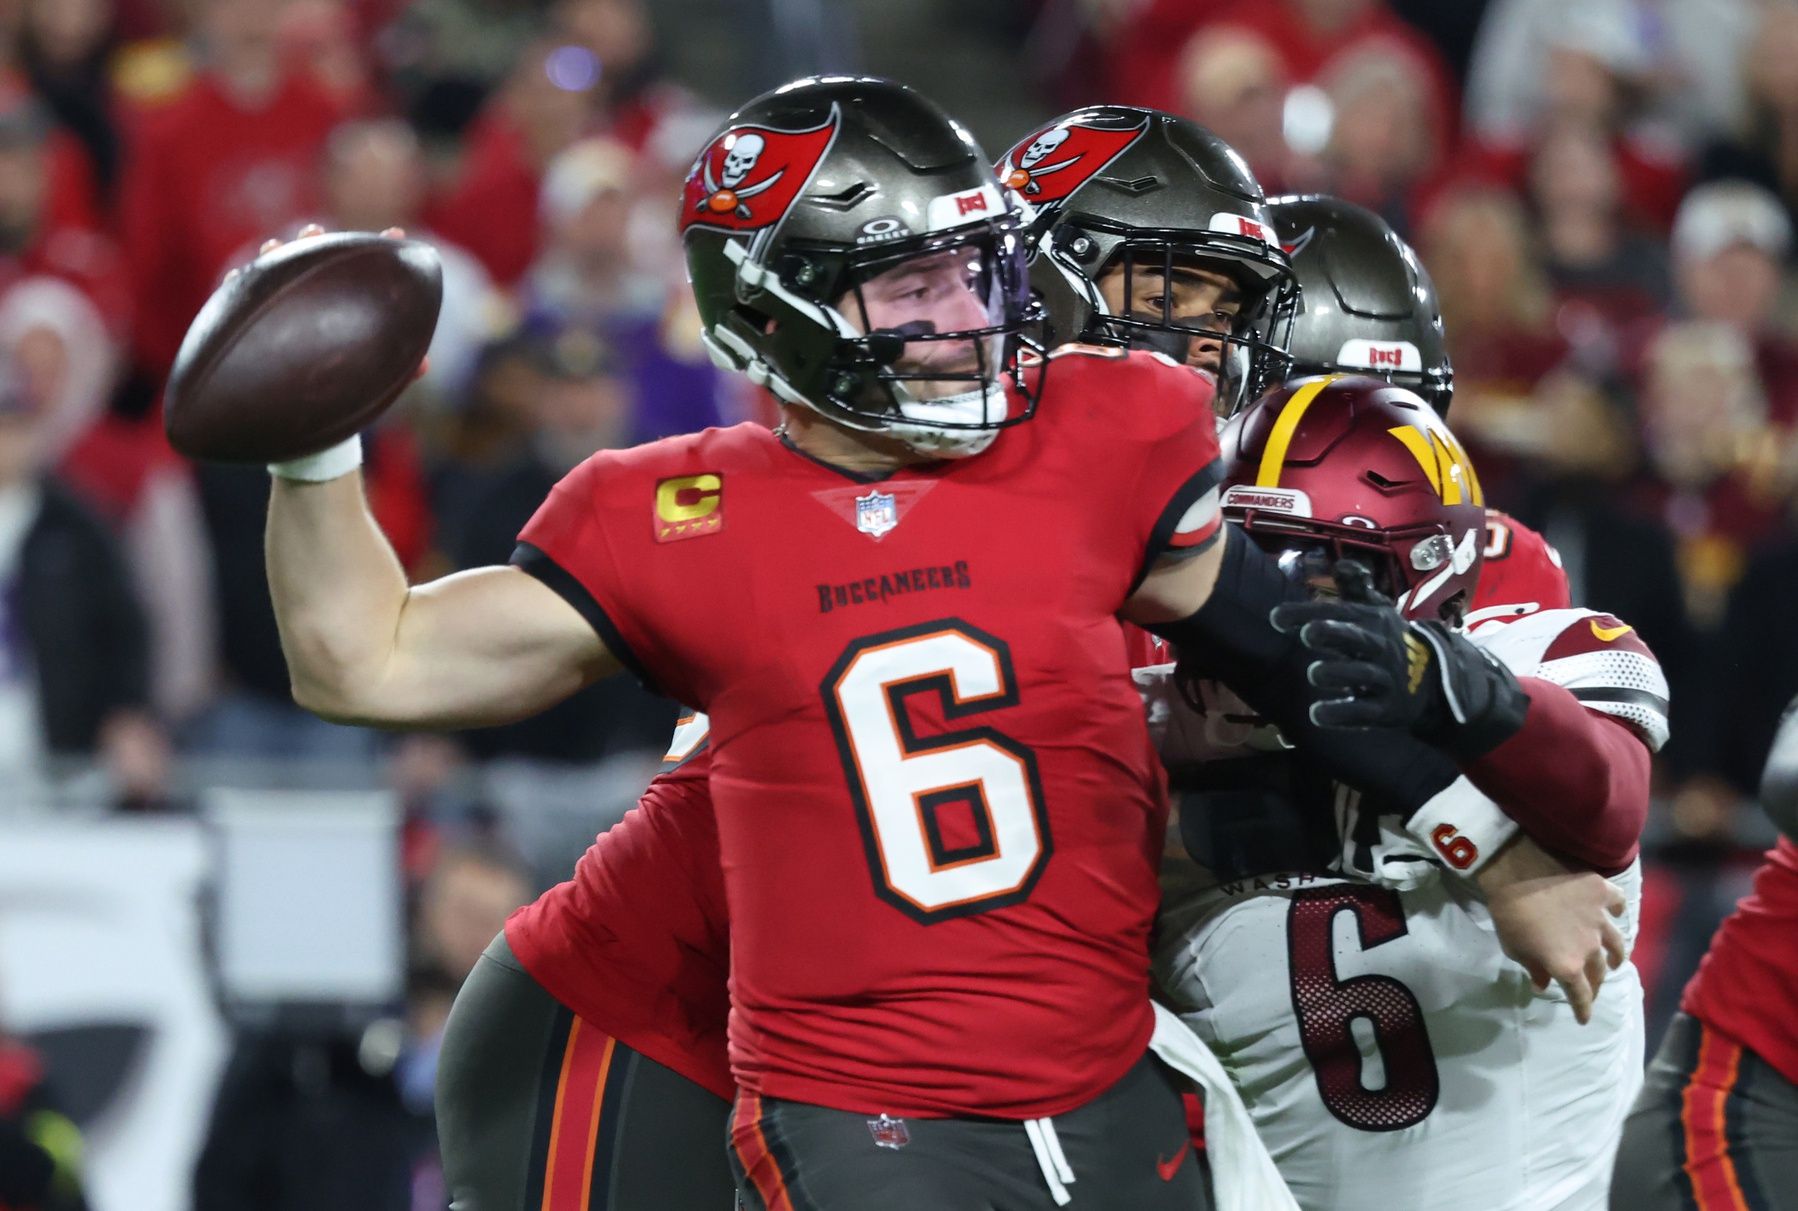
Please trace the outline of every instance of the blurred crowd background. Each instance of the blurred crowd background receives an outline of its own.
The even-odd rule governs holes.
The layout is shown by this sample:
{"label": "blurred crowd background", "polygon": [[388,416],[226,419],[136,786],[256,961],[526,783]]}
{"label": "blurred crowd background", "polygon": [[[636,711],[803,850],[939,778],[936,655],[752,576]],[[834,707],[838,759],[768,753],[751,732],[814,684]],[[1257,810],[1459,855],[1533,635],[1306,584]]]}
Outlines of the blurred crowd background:
{"label": "blurred crowd background", "polygon": [[[216,1034],[193,1134],[165,1147],[166,1201],[88,1197],[95,1207],[438,1208],[428,1111],[435,1035],[453,991],[508,909],[565,874],[590,837],[629,807],[666,744],[676,708],[622,682],[600,686],[529,722],[484,732],[402,738],[328,725],[292,707],[259,557],[266,477],[260,470],[188,466],[162,440],[159,393],[187,324],[224,272],[308,221],[348,230],[400,226],[442,251],[446,300],[427,375],[367,440],[371,506],[416,579],[501,560],[550,485],[590,451],[765,415],[762,405],[703,358],[674,230],[679,185],[693,155],[731,104],[809,70],[864,70],[913,82],[970,125],[994,157],[1048,116],[1090,101],[1154,105],[1206,123],[1244,153],[1269,192],[1328,190],[1378,210],[1417,246],[1439,285],[1458,385],[1453,415],[1494,502],[1544,531],[1565,556],[1577,600],[1631,620],[1660,654],[1674,689],[1674,738],[1660,764],[1638,961],[1650,991],[1651,1040],[1770,833],[1752,798],[1777,715],[1798,688],[1798,628],[1782,625],[1798,590],[1798,316],[1792,227],[1798,208],[1798,2],[1768,0],[907,0],[0,0],[0,856],[25,836],[76,847],[117,828],[220,830],[217,794],[378,795],[391,838],[398,962],[391,992],[349,1004],[244,989],[220,973],[219,846],[205,847],[189,889]],[[155,1034],[103,1048],[83,1012],[31,995],[56,953],[20,940],[30,915],[0,883],[0,1143],[0,1205],[19,1166],[54,1159],[58,1207],[80,1206],[78,1145],[123,1173],[129,1086]]]}

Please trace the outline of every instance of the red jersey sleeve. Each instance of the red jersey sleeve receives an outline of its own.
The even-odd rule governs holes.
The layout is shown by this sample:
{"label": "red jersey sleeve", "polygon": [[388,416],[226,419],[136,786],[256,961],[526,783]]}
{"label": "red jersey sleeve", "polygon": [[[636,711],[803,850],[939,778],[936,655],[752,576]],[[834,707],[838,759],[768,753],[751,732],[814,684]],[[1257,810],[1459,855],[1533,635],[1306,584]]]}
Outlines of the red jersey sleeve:
{"label": "red jersey sleeve", "polygon": [[511,562],[549,587],[582,614],[621,663],[650,688],[689,703],[699,698],[672,650],[671,639],[686,621],[681,611],[700,608],[687,580],[691,562],[679,544],[658,543],[655,526],[658,509],[694,514],[721,499],[717,474],[686,474],[688,439],[676,438],[622,451],[603,451],[587,459],[557,484],[522,531]]}
{"label": "red jersey sleeve", "polygon": [[1135,510],[1142,553],[1140,579],[1164,556],[1187,557],[1206,550],[1221,532],[1219,485],[1223,471],[1213,406],[1215,391],[1210,377],[1158,353],[1066,346],[1050,356],[1059,362],[1050,379],[1052,390],[1062,390],[1053,374],[1075,379],[1074,390],[1098,402],[1095,411],[1105,430],[1092,436],[1095,443],[1115,443],[1121,437],[1134,456],[1134,479],[1119,507]]}
{"label": "red jersey sleeve", "polygon": [[1215,391],[1209,376],[1156,353],[1137,353],[1130,358],[1132,372],[1141,378],[1131,394],[1144,453],[1133,501],[1149,522],[1143,544],[1144,573],[1163,557],[1187,558],[1206,550],[1221,534],[1220,486],[1223,470],[1213,407]]}

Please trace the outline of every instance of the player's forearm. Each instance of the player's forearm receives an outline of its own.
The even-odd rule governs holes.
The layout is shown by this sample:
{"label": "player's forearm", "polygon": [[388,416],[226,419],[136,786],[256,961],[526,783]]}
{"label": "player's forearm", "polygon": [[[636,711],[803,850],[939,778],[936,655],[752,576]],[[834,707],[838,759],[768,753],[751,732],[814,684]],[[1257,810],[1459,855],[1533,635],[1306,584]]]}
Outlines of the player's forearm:
{"label": "player's forearm", "polygon": [[367,715],[366,701],[392,658],[409,587],[402,566],[366,506],[359,470],[322,483],[300,483],[277,477],[273,481],[266,533],[266,562],[271,595],[295,702],[330,719]]}
{"label": "player's forearm", "polygon": [[1544,848],[1600,871],[1614,872],[1634,861],[1649,807],[1650,756],[1647,745],[1623,723],[1586,708],[1564,688],[1537,678],[1518,678],[1530,700],[1522,728],[1497,747],[1462,766],[1470,781],[1502,807],[1528,835]]}
{"label": "player's forearm", "polygon": [[[1214,560],[1191,612],[1175,623],[1160,622],[1155,614],[1141,608],[1133,615],[1151,631],[1169,640],[1179,652],[1183,675],[1212,679],[1225,684],[1260,715],[1276,724],[1288,741],[1318,768],[1394,810],[1409,812],[1430,800],[1457,779],[1460,771],[1448,757],[1402,731],[1389,729],[1372,742],[1366,733],[1319,728],[1307,713],[1314,692],[1305,678],[1309,656],[1296,636],[1275,630],[1270,617],[1276,605],[1305,598],[1305,590],[1283,574],[1276,563],[1233,525],[1225,525],[1222,540],[1202,557]],[[1162,573],[1150,577],[1131,605],[1139,607]],[[1158,600],[1162,618],[1177,604],[1164,593]],[[1192,593],[1195,581],[1166,583]],[[1178,604],[1191,606],[1191,597]]]}

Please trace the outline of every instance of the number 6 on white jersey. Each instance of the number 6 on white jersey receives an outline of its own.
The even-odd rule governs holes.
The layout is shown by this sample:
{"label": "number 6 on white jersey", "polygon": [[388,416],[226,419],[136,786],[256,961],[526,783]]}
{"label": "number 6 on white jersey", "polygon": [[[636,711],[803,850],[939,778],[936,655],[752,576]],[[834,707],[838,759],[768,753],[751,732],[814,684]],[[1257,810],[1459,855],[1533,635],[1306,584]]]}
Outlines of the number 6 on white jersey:
{"label": "number 6 on white jersey", "polygon": [[[943,620],[863,638],[849,645],[822,684],[824,699],[855,803],[877,895],[924,923],[986,911],[1027,898],[1052,849],[1035,755],[1028,747],[988,727],[953,727],[959,721],[1018,704],[1017,686],[1006,644],[958,620]],[[926,694],[949,729],[921,738],[915,730],[911,699]]]}

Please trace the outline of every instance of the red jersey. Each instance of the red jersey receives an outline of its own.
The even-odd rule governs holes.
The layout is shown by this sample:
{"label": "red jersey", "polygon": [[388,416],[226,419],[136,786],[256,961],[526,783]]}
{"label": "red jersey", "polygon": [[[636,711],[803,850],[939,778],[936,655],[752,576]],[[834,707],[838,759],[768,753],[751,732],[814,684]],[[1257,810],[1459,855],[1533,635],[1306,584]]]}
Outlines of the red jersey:
{"label": "red jersey", "polygon": [[711,779],[732,934],[730,1061],[738,1086],[754,1093],[869,1113],[1029,1118],[1062,1113],[1097,1096],[1139,1059],[1152,1030],[1147,958],[1166,808],[1162,777],[1127,664],[1118,610],[1159,555],[1201,549],[1218,536],[1217,453],[1206,378],[1151,354],[1056,356],[1039,414],[976,457],[860,478],[814,460],[749,424],[596,455],[563,481],[523,531],[518,562],[581,609],[627,666],[711,716]]}
{"label": "red jersey", "polygon": [[1467,626],[1494,618],[1503,619],[1571,607],[1570,585],[1559,553],[1539,533],[1501,511],[1487,509],[1487,543],[1475,593],[1466,613]]}
{"label": "red jersey", "polygon": [[735,1094],[726,1054],[729,960],[728,933],[716,830],[707,782],[710,762],[702,717],[682,721],[663,771],[651,782],[635,808],[595,842],[577,864],[573,877],[512,914],[506,925],[507,940],[526,971],[556,999],[605,1033],[729,1101]]}
{"label": "red jersey", "polygon": [[1798,844],[1782,837],[1755,876],[1752,889],[1722,925],[1683,994],[1681,1009],[1749,1049],[1791,1081],[1798,1084]]}

